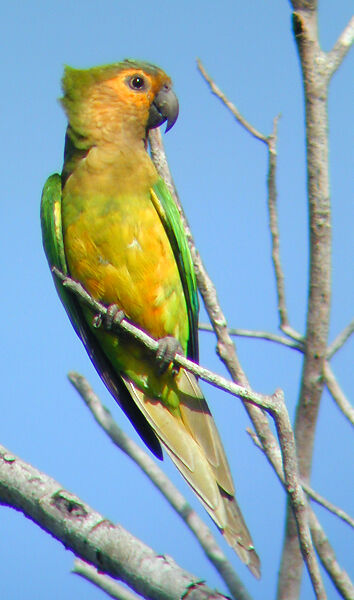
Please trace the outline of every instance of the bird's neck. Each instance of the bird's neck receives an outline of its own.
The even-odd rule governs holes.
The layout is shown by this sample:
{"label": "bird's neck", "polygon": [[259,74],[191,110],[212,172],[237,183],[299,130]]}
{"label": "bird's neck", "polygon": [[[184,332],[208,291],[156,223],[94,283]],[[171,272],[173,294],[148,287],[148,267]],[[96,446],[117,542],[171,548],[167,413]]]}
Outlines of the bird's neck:
{"label": "bird's neck", "polygon": [[142,185],[146,191],[147,186],[153,186],[159,177],[145,146],[145,140],[134,139],[130,140],[124,137],[103,143],[93,144],[83,138],[77,142],[67,131],[64,159],[64,164],[62,174],[63,186],[70,188],[80,186],[82,192],[86,187],[93,192],[104,192],[114,189],[123,193],[134,189],[137,191]]}

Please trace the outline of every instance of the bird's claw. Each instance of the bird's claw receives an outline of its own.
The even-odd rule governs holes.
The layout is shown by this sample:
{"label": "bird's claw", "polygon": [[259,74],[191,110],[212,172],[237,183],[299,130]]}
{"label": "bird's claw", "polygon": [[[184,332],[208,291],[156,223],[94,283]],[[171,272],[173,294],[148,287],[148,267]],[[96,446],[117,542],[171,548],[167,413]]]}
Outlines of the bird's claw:
{"label": "bird's claw", "polygon": [[[173,361],[177,353],[183,354],[182,348],[178,340],[172,336],[166,336],[158,340],[158,348],[156,353],[156,357],[158,364],[158,370],[160,374],[165,373]],[[172,369],[173,374],[176,374],[180,368],[178,366],[173,366]]]}
{"label": "bird's claw", "polygon": [[123,310],[121,310],[116,304],[112,304],[108,306],[106,314],[104,318],[105,326],[108,330],[112,329],[113,324],[120,324],[125,317]]}
{"label": "bird's claw", "polygon": [[94,316],[93,323],[93,327],[99,328],[103,323],[105,328],[108,330],[111,330],[114,324],[120,324],[125,317],[124,313],[116,304],[112,304],[108,306],[106,314],[103,316],[99,314]]}

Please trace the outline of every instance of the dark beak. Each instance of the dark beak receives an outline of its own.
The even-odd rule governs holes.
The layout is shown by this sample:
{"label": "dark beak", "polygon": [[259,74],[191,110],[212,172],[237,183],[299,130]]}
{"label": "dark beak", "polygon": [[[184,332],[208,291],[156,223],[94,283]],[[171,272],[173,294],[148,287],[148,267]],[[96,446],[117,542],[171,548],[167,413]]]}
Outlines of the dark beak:
{"label": "dark beak", "polygon": [[150,108],[149,118],[147,126],[147,129],[152,129],[158,127],[167,120],[167,123],[165,132],[169,131],[177,120],[179,109],[178,99],[170,87],[164,86],[157,94]]}

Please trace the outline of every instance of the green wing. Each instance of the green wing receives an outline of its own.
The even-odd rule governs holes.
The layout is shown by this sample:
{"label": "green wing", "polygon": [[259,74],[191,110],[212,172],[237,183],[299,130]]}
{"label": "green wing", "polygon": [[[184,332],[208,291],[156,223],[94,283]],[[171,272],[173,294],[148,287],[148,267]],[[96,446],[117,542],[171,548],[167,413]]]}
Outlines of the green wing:
{"label": "green wing", "polygon": [[[115,371],[109,360],[102,350],[88,324],[79,303],[71,292],[67,291],[53,273],[53,278],[57,291],[72,324],[77,334],[82,341],[91,360],[104,383],[128,417],[134,427],[145,443],[158,458],[162,459],[162,452],[160,444],[155,434],[140,410],[132,399],[121,377]],[[61,211],[61,201],[62,191],[61,178],[57,173],[48,178],[43,189],[41,203],[41,220],[43,244],[50,269],[56,266],[64,275],[69,274],[65,256],[65,252],[62,232]]]}
{"label": "green wing", "polygon": [[196,279],[192,260],[186,236],[178,209],[164,181],[160,179],[152,188],[152,200],[159,215],[169,239],[178,267],[181,280],[187,305],[189,325],[188,356],[198,362],[198,314],[199,310]]}
{"label": "green wing", "polygon": [[[41,201],[41,221],[43,245],[50,269],[54,267],[61,271],[64,275],[68,274],[62,233],[61,214],[61,178],[58,174],[54,174],[47,179],[43,189]],[[69,293],[53,273],[54,282],[59,296],[74,328],[80,338],[84,341],[85,331],[85,323],[81,323],[82,315],[81,310],[72,293]]]}

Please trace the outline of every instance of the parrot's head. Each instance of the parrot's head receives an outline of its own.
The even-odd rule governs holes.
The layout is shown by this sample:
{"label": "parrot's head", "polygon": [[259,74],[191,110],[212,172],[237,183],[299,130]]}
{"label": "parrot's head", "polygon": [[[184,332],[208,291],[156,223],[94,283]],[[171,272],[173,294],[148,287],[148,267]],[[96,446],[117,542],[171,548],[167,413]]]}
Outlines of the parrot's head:
{"label": "parrot's head", "polygon": [[178,115],[178,101],[172,89],[171,79],[159,68],[148,63],[128,59],[120,63],[82,70],[66,67],[62,81],[64,95],[61,101],[67,115],[69,123],[70,137],[77,147],[85,147],[88,143],[113,142],[123,136],[129,141],[146,139],[147,131],[167,121],[166,132],[174,125]]}

